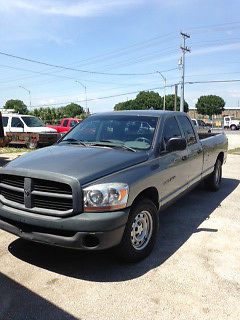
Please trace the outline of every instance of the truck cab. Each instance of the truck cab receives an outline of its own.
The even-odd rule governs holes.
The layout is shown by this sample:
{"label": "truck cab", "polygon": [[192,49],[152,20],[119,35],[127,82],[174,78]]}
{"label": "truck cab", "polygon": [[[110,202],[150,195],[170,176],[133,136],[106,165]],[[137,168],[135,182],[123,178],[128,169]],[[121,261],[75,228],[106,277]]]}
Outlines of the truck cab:
{"label": "truck cab", "polygon": [[54,129],[58,132],[61,133],[65,133],[69,131],[80,122],[81,122],[81,119],[73,118],[64,118],[61,120],[61,124],[58,126],[52,125],[48,125],[48,127]]}

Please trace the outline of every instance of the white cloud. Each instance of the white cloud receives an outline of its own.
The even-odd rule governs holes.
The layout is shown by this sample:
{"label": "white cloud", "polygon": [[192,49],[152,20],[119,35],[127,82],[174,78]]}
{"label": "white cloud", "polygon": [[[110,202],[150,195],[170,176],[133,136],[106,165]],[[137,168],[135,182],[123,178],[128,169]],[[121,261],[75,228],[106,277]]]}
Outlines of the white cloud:
{"label": "white cloud", "polygon": [[0,0],[0,11],[5,11],[20,10],[25,11],[34,12],[38,14],[53,15],[59,15],[77,17],[83,17],[98,16],[108,12],[135,5],[143,4],[143,0],[74,0],[70,1],[64,0],[41,0],[36,2],[29,0],[12,0],[8,1],[4,0]]}

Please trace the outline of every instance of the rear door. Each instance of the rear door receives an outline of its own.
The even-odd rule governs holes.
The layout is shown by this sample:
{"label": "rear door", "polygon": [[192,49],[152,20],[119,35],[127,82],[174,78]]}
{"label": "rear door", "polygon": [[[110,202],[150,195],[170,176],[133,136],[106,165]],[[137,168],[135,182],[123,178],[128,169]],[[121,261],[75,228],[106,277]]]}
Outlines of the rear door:
{"label": "rear door", "polygon": [[188,185],[188,150],[169,152],[166,151],[166,145],[169,139],[175,137],[183,137],[183,133],[181,131],[178,123],[175,116],[170,116],[164,120],[163,129],[161,137],[161,147],[159,161],[159,167],[160,191],[161,201],[162,205],[170,201],[187,189]]}
{"label": "rear door", "polygon": [[188,164],[187,171],[187,175],[189,186],[201,180],[201,176],[203,167],[203,150],[199,138],[194,129],[192,123],[186,115],[180,114],[181,115],[177,115],[177,119],[187,142],[188,156],[187,162]]}
{"label": "rear door", "polygon": [[19,117],[15,117],[13,116],[11,120],[11,132],[24,132],[24,124],[20,118]]}

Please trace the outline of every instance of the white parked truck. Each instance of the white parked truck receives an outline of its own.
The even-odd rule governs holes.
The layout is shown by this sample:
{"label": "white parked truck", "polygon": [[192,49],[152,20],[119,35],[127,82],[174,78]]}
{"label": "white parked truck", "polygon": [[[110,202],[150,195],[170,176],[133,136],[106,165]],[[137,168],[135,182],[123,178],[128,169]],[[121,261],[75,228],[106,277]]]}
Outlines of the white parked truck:
{"label": "white parked truck", "polygon": [[231,116],[225,116],[224,119],[224,129],[239,130],[240,128],[240,119],[236,119],[235,117]]}
{"label": "white parked truck", "polygon": [[29,148],[35,148],[39,145],[45,146],[50,145],[56,142],[60,137],[56,130],[45,126],[45,125],[39,118],[32,116],[28,115],[12,114],[2,114],[2,121],[5,135],[7,136],[11,144],[21,144],[25,145]]}

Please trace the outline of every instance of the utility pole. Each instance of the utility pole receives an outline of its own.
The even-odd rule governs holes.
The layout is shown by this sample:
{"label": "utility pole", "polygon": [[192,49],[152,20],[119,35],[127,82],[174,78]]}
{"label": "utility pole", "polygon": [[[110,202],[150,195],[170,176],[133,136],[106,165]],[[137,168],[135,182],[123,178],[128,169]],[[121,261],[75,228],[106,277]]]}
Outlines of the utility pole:
{"label": "utility pole", "polygon": [[173,87],[175,87],[174,98],[174,111],[177,111],[177,103],[178,89],[178,84],[174,84],[176,85]]}
{"label": "utility pole", "polygon": [[81,82],[77,80],[74,81],[79,84],[84,88],[85,94],[85,112],[88,113],[88,109],[87,96],[87,87]]}
{"label": "utility pole", "polygon": [[164,82],[164,99],[163,106],[163,110],[166,110],[166,82],[167,80],[165,76],[163,76],[163,74],[159,71],[157,71],[158,75],[159,73],[162,78]]}
{"label": "utility pole", "polygon": [[187,38],[191,38],[189,37],[191,36],[185,33],[181,32],[180,35],[182,36],[183,40],[183,45],[180,47],[182,51],[181,65],[182,67],[181,84],[181,96],[180,107],[180,111],[183,112],[184,110],[184,93],[185,75],[185,54],[186,52],[190,52],[190,50],[186,45],[185,43]]}
{"label": "utility pole", "polygon": [[29,108],[31,108],[31,91],[28,89],[22,86],[19,86],[19,88],[21,88],[28,92],[29,96]]}

